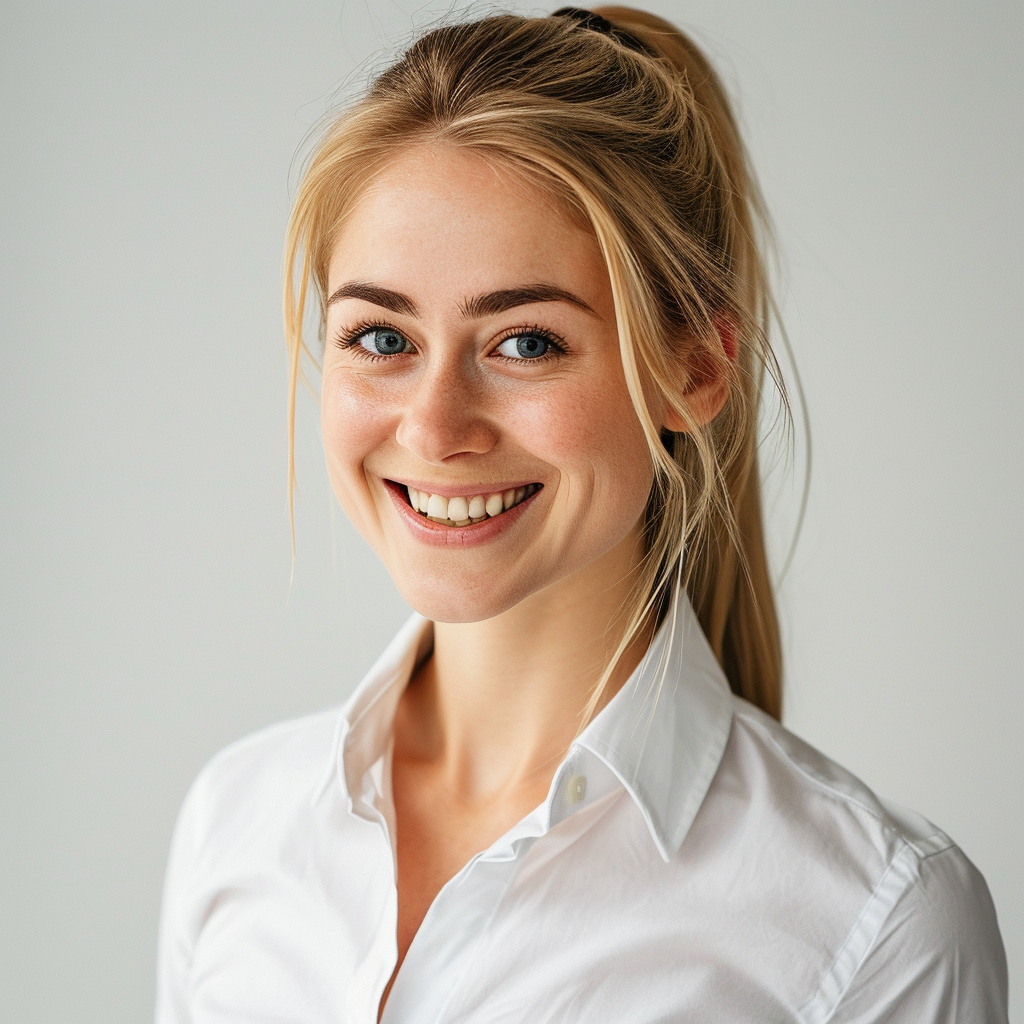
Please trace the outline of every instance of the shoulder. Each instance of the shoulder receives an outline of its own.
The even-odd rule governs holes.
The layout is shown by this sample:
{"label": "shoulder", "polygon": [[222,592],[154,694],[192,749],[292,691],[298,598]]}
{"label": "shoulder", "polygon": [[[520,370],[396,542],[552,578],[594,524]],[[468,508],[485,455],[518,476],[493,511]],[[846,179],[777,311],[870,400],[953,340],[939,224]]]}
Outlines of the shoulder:
{"label": "shoulder", "polygon": [[742,832],[757,836],[757,858],[769,857],[776,870],[775,888],[821,916],[815,926],[831,953],[801,1019],[839,1021],[968,1020],[1003,1021],[1006,1013],[1006,963],[994,908],[983,877],[950,837],[920,815],[880,799],[859,779],[748,703],[736,699],[732,731],[715,785],[740,795]]}
{"label": "shoulder", "polygon": [[330,754],[343,719],[339,709],[330,709],[277,723],[240,738],[222,749],[209,760],[197,776],[197,785],[214,788],[236,784],[241,779],[249,779],[254,772],[264,781],[280,780],[292,784],[297,778],[322,771]]}
{"label": "shoulder", "polygon": [[[198,773],[183,803],[177,827],[181,842],[191,847],[195,856],[202,848],[236,839],[244,842],[255,826],[285,821],[309,806],[316,798],[332,769],[334,752],[343,720],[340,710],[332,709],[267,727],[234,742],[215,754]],[[268,828],[258,829],[267,836]]]}
{"label": "shoulder", "polygon": [[861,865],[871,850],[880,864],[888,864],[899,854],[916,863],[955,846],[952,839],[921,815],[880,799],[869,787],[840,765],[747,702],[736,697],[732,730],[724,756],[722,770],[748,789],[751,809],[786,832],[790,829],[830,837],[833,855],[840,863],[848,856]]}

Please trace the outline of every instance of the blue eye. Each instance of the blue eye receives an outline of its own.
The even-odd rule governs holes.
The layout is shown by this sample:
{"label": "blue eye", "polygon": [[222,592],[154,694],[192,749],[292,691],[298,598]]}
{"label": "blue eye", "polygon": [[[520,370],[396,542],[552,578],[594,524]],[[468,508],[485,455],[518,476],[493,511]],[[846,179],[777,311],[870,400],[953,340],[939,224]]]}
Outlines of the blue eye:
{"label": "blue eye", "polygon": [[389,328],[374,328],[361,333],[355,341],[370,354],[383,356],[400,354],[415,351],[410,342],[397,331]]}
{"label": "blue eye", "polygon": [[509,358],[524,360],[532,360],[544,357],[554,348],[552,341],[542,335],[535,333],[525,333],[508,337],[497,347],[496,352]]}

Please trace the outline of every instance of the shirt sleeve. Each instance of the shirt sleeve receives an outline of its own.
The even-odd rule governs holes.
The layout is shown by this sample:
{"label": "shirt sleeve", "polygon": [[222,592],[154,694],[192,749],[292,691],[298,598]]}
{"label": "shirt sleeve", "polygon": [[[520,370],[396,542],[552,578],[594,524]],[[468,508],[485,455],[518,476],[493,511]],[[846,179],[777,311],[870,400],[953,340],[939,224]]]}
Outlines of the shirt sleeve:
{"label": "shirt sleeve", "polygon": [[193,944],[192,929],[188,926],[187,891],[193,876],[199,837],[198,820],[199,788],[197,782],[190,790],[180,810],[173,834],[164,885],[158,936],[155,1024],[192,1024],[189,988],[189,973]]}
{"label": "shirt sleeve", "polygon": [[922,859],[918,878],[896,903],[875,943],[865,957],[831,1019],[829,1024],[1008,1024],[1008,984],[1006,958],[991,897],[982,875],[955,845]]}

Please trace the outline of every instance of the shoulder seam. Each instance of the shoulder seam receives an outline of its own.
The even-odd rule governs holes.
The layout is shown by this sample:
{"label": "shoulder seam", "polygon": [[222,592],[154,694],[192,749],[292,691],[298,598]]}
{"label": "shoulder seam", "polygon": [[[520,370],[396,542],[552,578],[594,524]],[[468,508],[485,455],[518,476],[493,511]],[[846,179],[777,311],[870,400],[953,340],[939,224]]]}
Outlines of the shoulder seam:
{"label": "shoulder seam", "polygon": [[919,860],[923,862],[946,852],[959,849],[956,842],[939,829],[937,833],[919,842],[908,842],[918,855]]}
{"label": "shoulder seam", "polygon": [[821,979],[815,992],[799,1010],[800,1024],[826,1024],[835,1014],[875,943],[884,925],[895,907],[919,877],[919,860],[909,843],[900,838],[900,845],[856,919],[849,932]]}

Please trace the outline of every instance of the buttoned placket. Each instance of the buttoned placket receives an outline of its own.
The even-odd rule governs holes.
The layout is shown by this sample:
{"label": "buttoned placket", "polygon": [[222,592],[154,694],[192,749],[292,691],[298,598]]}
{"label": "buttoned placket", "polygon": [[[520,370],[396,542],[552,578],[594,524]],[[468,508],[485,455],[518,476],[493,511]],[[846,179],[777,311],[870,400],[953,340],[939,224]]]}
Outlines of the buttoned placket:
{"label": "buttoned placket", "polygon": [[[557,824],[601,798],[617,786],[617,780],[590,751],[574,746],[554,775],[547,799],[489,848],[473,857],[438,893],[427,912],[401,966],[382,1015],[382,1024],[441,1024],[489,927],[529,850]],[[355,973],[346,999],[346,1021],[375,1024],[381,997],[397,961],[397,910],[396,857],[389,823],[394,821],[388,773],[379,764],[364,776],[361,796],[352,802],[352,812],[377,828],[382,857],[391,865],[388,888],[382,895],[377,933],[363,962]]]}

